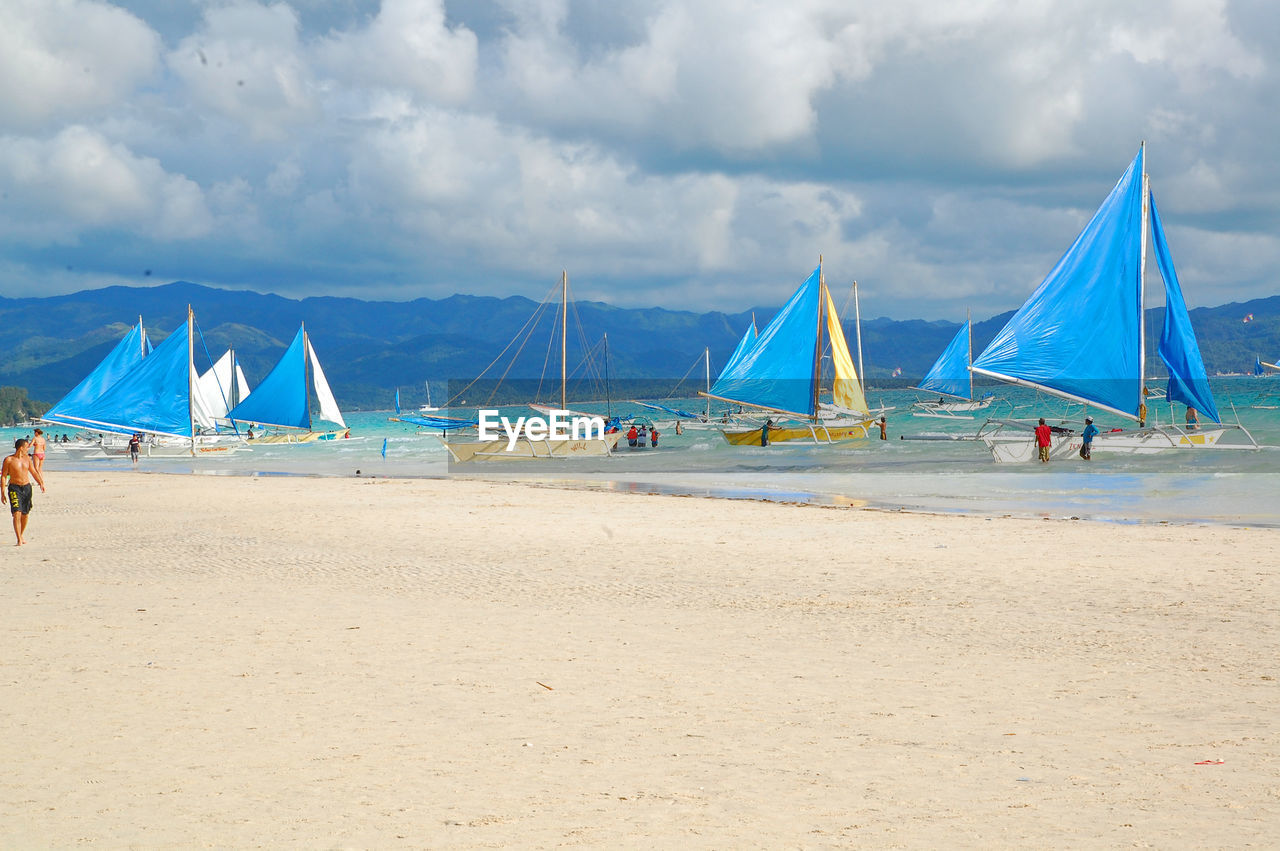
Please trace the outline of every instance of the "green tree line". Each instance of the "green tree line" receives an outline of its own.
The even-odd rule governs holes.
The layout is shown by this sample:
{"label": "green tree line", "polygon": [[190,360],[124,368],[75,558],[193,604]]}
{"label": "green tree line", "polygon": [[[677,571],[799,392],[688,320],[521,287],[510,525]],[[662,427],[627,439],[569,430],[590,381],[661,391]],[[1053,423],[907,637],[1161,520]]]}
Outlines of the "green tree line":
{"label": "green tree line", "polygon": [[12,426],[43,415],[50,406],[46,403],[40,402],[29,398],[26,388],[13,386],[0,386],[0,426]]}

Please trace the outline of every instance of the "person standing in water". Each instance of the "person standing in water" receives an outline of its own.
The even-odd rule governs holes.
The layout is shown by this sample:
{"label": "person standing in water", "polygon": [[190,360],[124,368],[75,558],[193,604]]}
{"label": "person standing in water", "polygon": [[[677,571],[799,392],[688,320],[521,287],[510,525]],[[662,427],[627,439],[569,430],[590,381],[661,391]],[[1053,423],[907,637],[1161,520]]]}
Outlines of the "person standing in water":
{"label": "person standing in water", "polygon": [[28,454],[28,442],[26,438],[20,438],[15,441],[15,453],[4,458],[0,473],[0,483],[5,485],[6,495],[10,505],[17,546],[25,545],[25,534],[32,504],[32,477],[39,485],[42,493],[47,492],[41,475]]}
{"label": "person standing in water", "polygon": [[1036,443],[1038,447],[1039,459],[1043,464],[1049,462],[1052,432],[1051,428],[1046,423],[1044,418],[1040,418],[1038,426],[1034,430]]}
{"label": "person standing in water", "polygon": [[1198,429],[1198,411],[1193,407],[1188,405],[1185,415],[1185,421],[1187,430],[1194,430]]}
{"label": "person standing in water", "polygon": [[1091,460],[1091,451],[1093,439],[1097,435],[1099,431],[1093,423],[1092,417],[1086,417],[1085,420],[1086,425],[1082,433],[1082,445],[1080,451],[1080,457],[1085,460]]}
{"label": "person standing in water", "polygon": [[883,414],[879,420],[880,440],[887,440],[887,419]]}

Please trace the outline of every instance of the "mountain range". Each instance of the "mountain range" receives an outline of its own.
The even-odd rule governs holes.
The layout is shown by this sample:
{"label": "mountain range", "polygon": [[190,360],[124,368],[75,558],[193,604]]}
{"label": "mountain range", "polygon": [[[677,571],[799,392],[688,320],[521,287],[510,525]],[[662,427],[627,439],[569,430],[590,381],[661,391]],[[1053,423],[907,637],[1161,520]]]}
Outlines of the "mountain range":
{"label": "mountain range", "polygon": [[[154,287],[116,286],[51,297],[0,298],[0,384],[26,387],[31,397],[53,403],[85,376],[141,316],[154,344],[183,321],[188,304],[193,307],[202,338],[197,341],[197,367],[208,368],[204,350],[214,359],[233,345],[252,385],[265,376],[304,321],[339,402],[347,409],[388,408],[398,387],[405,405],[417,405],[425,398],[424,382],[430,381],[435,403],[462,387],[492,363],[486,377],[542,381],[542,399],[559,380],[558,306],[516,296],[507,298],[455,295],[445,299],[384,302],[332,297],[286,298],[278,295],[176,282]],[[777,307],[758,307],[738,313],[619,308],[600,302],[573,302],[569,311],[568,362],[576,397],[599,398],[607,333],[608,377],[623,384],[616,396],[663,395],[679,382],[681,395],[692,395],[704,384],[703,350],[709,348],[713,378],[754,317],[762,329]],[[1190,311],[1209,373],[1242,372],[1252,367],[1256,354],[1267,360],[1280,356],[1280,296]],[[868,385],[905,386],[925,372],[960,327],[954,322],[875,318],[862,322],[862,341]],[[974,322],[973,343],[976,355],[1007,321],[1012,312]],[[1163,307],[1147,310],[1147,329],[1160,329]],[[844,324],[851,348],[856,346],[854,324],[848,316]],[[1157,333],[1148,330],[1149,347]]]}

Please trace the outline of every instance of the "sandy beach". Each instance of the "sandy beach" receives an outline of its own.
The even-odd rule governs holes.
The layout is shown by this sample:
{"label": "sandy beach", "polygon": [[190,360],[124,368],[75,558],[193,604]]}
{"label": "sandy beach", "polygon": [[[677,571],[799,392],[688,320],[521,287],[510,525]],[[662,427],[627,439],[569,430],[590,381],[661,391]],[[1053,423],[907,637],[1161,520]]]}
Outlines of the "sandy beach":
{"label": "sandy beach", "polygon": [[62,473],[50,470],[23,548],[4,546],[0,566],[4,648],[0,693],[0,847],[702,847],[1273,847],[1280,824],[1280,738],[1277,734],[1280,530],[932,515],[579,491],[487,482]]}

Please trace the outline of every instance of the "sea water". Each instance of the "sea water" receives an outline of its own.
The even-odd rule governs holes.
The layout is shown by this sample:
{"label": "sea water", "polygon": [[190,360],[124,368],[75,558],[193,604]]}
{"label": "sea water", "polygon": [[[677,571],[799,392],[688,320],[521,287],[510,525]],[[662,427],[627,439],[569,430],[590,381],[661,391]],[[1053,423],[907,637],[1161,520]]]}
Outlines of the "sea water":
{"label": "sea water", "polygon": [[[993,388],[998,401],[972,416],[949,420],[913,416],[912,401],[937,399],[913,390],[869,390],[869,405],[887,408],[889,440],[880,441],[874,428],[870,439],[833,445],[775,444],[765,448],[730,446],[717,430],[662,431],[658,449],[632,450],[623,439],[612,457],[452,463],[438,436],[389,419],[391,412],[353,412],[347,416],[352,438],[295,445],[256,445],[249,451],[192,458],[141,458],[139,471],[235,475],[293,475],[470,478],[504,481],[525,480],[560,486],[853,505],[894,509],[1024,516],[1075,517],[1126,522],[1203,522],[1260,525],[1280,525],[1280,377],[1213,379],[1212,386],[1223,422],[1243,424],[1262,447],[1259,451],[1173,450],[1147,455],[1095,455],[1090,463],[1074,457],[1043,464],[996,464],[985,444],[974,440],[906,440],[902,437],[972,438],[988,417],[1046,417],[1050,423],[1083,428],[1084,408],[1022,388]],[[45,462],[48,469],[133,470],[127,457],[87,457],[54,451]],[[626,402],[572,403],[576,411],[650,417],[655,413]],[[1150,401],[1152,421],[1181,424],[1183,406]],[[1102,430],[1133,424],[1092,411]],[[688,410],[703,410],[704,400],[686,399],[664,402]],[[500,412],[515,417],[532,413],[527,407],[500,408]],[[6,441],[30,433],[29,429],[2,429]],[[474,411],[455,410],[451,415],[473,417]]]}

